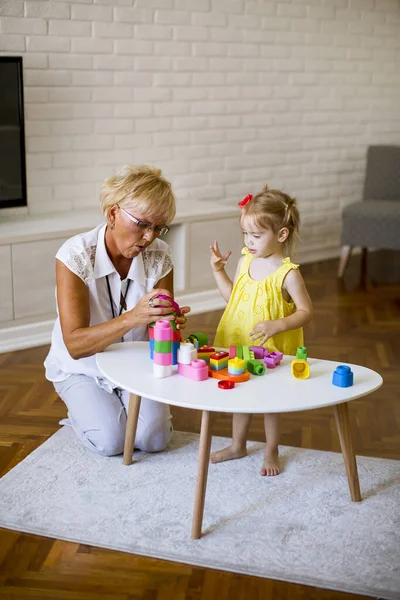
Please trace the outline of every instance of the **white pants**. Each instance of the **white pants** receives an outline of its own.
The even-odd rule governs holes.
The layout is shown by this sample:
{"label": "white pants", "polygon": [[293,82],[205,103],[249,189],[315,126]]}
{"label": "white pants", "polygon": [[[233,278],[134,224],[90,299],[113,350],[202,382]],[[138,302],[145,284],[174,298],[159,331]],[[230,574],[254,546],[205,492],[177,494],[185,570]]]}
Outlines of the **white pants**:
{"label": "white pants", "polygon": [[[68,408],[68,419],[78,438],[91,450],[103,456],[112,456],[123,452],[129,399],[129,392],[117,389],[110,393],[99,387],[94,379],[85,375],[71,375],[68,379],[54,384],[55,389]],[[146,452],[155,452],[165,449],[171,435],[172,428],[170,406],[142,397],[135,442],[135,447]]]}

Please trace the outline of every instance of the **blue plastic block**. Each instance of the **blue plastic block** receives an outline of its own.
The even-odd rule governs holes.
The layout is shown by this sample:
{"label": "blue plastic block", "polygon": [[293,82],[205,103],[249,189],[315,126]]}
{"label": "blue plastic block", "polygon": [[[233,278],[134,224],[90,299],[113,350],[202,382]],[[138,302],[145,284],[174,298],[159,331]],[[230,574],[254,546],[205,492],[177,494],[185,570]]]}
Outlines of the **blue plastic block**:
{"label": "blue plastic block", "polygon": [[333,385],[344,388],[349,387],[353,385],[353,377],[354,375],[349,366],[343,365],[339,365],[335,370],[333,374],[332,383]]}
{"label": "blue plastic block", "polygon": [[149,340],[150,344],[150,359],[153,360],[154,358],[154,339],[151,339]]}
{"label": "blue plastic block", "polygon": [[178,357],[177,359],[178,354],[178,350],[180,346],[181,341],[177,341],[172,343],[172,363],[173,365],[177,365],[178,363]]}

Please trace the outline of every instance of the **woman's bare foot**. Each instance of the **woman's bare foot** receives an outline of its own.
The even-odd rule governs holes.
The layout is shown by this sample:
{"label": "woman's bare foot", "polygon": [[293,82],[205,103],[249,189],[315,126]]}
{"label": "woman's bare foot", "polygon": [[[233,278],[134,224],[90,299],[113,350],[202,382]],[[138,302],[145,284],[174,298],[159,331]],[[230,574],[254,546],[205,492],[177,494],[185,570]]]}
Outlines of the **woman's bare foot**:
{"label": "woman's bare foot", "polygon": [[223,462],[228,460],[237,459],[241,458],[247,455],[247,451],[245,447],[243,448],[236,448],[231,445],[226,448],[220,451],[215,452],[211,454],[210,461],[212,463],[216,463]]}
{"label": "woman's bare foot", "polygon": [[266,449],[265,452],[263,465],[260,472],[261,476],[274,476],[280,474],[280,465],[278,449],[271,451]]}

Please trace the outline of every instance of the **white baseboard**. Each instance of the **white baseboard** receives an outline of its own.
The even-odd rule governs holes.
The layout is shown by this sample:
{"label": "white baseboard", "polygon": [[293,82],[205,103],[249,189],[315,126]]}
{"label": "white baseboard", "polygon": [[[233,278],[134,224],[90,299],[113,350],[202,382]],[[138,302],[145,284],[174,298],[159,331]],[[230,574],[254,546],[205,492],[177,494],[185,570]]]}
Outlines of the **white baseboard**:
{"label": "white baseboard", "polygon": [[[18,325],[8,328],[0,329],[0,353],[8,352],[45,345],[50,343],[54,320],[46,320],[41,322],[37,322],[30,324]],[[217,290],[210,290],[189,294],[176,294],[176,300],[182,306],[190,306],[192,315],[225,308],[226,304]]]}

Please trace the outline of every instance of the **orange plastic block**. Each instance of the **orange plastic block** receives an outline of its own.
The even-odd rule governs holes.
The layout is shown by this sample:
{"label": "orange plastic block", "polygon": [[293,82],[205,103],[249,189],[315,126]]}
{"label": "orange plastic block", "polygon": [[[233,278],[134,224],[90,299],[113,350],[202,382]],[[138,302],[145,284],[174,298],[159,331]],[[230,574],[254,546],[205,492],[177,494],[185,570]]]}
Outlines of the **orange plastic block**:
{"label": "orange plastic block", "polygon": [[232,375],[228,373],[228,369],[225,368],[220,370],[215,370],[209,369],[208,373],[210,377],[221,380],[225,380],[230,381],[237,383],[248,381],[250,377],[250,373],[247,371],[239,375]]}

